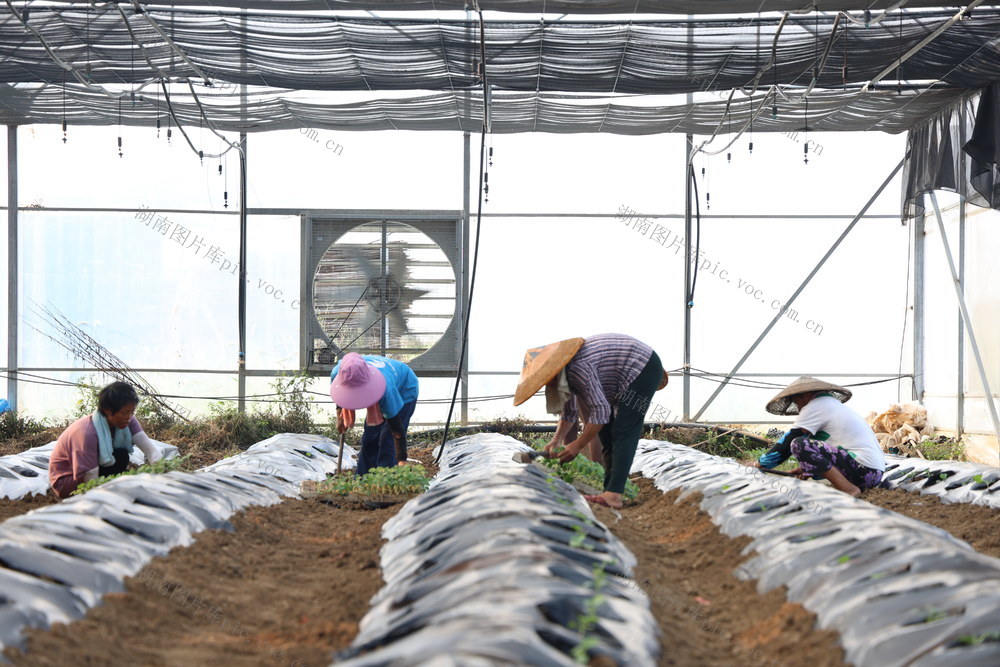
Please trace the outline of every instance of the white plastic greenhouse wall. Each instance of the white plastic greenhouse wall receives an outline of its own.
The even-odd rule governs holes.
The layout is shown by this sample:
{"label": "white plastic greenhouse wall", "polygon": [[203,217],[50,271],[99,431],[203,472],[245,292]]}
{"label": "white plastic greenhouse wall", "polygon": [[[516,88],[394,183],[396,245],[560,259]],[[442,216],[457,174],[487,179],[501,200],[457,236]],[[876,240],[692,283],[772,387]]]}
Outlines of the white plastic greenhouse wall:
{"label": "white plastic greenhouse wall", "polygon": [[[199,160],[176,134],[169,145],[165,130],[70,127],[66,142],[56,126],[30,126],[17,129],[19,371],[71,382],[93,375],[46,336],[45,323],[32,311],[39,306],[56,308],[135,369],[168,369],[142,373],[160,393],[192,397],[174,401],[198,414],[208,411],[212,398],[236,396],[239,160]],[[470,330],[470,398],[512,394],[525,348],[564,338],[613,331],[631,334],[653,345],[669,370],[683,364],[684,136],[638,137],[532,134],[491,136],[492,156]],[[755,135],[752,155],[745,136],[719,155],[695,159],[701,215],[701,265],[692,312],[691,365],[723,376],[732,368],[902,158],[906,135],[828,133],[805,136]],[[268,393],[274,372],[299,369],[300,213],[358,209],[460,211],[463,207],[463,135],[437,132],[351,133],[304,130],[249,135],[248,241],[247,394]],[[802,373],[850,384],[913,374],[911,226],[899,224],[901,180],[896,177],[740,371],[758,382],[785,383]],[[932,421],[944,430],[956,428],[958,309],[931,215],[927,217],[925,390]],[[966,228],[969,303],[994,392],[1000,384],[1000,350],[993,265],[1000,245],[995,214],[970,208]],[[775,388],[729,385],[700,417],[706,421],[750,423],[770,421],[763,407]],[[18,409],[36,416],[67,416],[78,397],[74,387],[39,383],[25,374],[17,387]],[[996,462],[997,448],[972,355],[965,352],[965,432],[984,435],[981,460]],[[864,415],[913,398],[913,382],[906,378],[856,387],[852,406]],[[414,423],[444,422],[454,380],[426,377]],[[518,416],[548,421],[541,399],[516,408],[506,399],[469,402],[469,421]],[[684,410],[679,373],[650,409],[651,419],[681,420]],[[692,378],[689,415],[696,414],[719,384]],[[471,136],[472,224],[475,229],[478,136]],[[190,232],[182,240],[148,222],[161,219]],[[7,290],[2,290],[0,320],[7,351]],[[953,198],[940,195],[951,228],[957,225]],[[215,151],[220,141],[196,130],[192,139]],[[622,211],[650,216],[649,224],[614,217]],[[322,394],[329,383],[320,376],[311,387]],[[809,163],[803,161],[803,141],[810,141]],[[7,234],[0,241],[6,259]],[[0,139],[6,156],[7,132]]]}

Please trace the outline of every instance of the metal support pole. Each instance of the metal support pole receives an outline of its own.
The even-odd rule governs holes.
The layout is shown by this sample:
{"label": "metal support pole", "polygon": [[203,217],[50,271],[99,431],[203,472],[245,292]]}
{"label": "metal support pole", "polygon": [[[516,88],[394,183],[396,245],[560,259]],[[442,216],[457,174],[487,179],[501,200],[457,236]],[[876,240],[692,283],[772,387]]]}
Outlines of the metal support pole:
{"label": "metal support pole", "polygon": [[683,305],[684,311],[683,359],[682,365],[683,371],[683,421],[690,421],[691,396],[690,391],[692,306],[690,296],[692,276],[691,245],[692,224],[693,192],[690,174],[690,163],[693,146],[693,135],[686,134],[686,143],[684,173],[685,183],[685,256]]}
{"label": "metal support pole", "polygon": [[[690,298],[692,277],[691,264],[691,239],[692,227],[693,191],[691,179],[691,164],[694,158],[693,149],[693,135],[689,133],[685,135],[685,161],[684,165],[685,197],[684,221],[685,225],[685,260],[683,305],[684,311],[683,355],[682,364],[683,377],[682,390],[682,405],[683,421],[690,421],[691,397],[691,321],[693,305]],[[694,46],[693,15],[687,15],[687,69],[689,74],[693,74]],[[693,109],[694,99],[693,93],[689,92],[686,96],[688,114]]]}
{"label": "metal support pole", "polygon": [[924,347],[925,335],[925,250],[926,241],[925,218],[921,213],[914,221],[913,230],[914,237],[913,266],[914,295],[913,300],[913,376],[912,399],[922,405],[925,389],[924,383],[925,369]]}
{"label": "metal support pole", "polygon": [[907,159],[905,155],[864,206],[816,265],[750,347],[693,418],[696,422],[738,371],[780,319],[784,316],[788,308],[795,300],[857,224],[901,169]]}
{"label": "metal support pole", "polygon": [[[964,355],[965,339],[964,322],[960,311],[958,317],[957,382],[956,419],[956,438],[960,439],[964,431],[964,415],[965,403],[964,384],[965,380],[964,371]],[[958,288],[962,299],[964,299],[965,275],[966,224],[966,198],[961,197],[959,207]]]}
{"label": "metal support pole", "polygon": [[18,410],[17,393],[17,372],[19,363],[18,354],[19,291],[18,202],[17,125],[8,125],[7,130],[7,151],[8,199],[7,232],[8,266],[7,364],[7,398],[12,410]]}
{"label": "metal support pole", "polygon": [[246,381],[246,318],[247,285],[248,281],[246,265],[247,257],[247,143],[247,136],[246,132],[241,132],[239,141],[240,145],[239,157],[240,161],[240,207],[239,230],[239,265],[238,304],[239,352],[238,365],[238,409],[241,413],[245,411]]}
{"label": "metal support pole", "polygon": [[1000,444],[1000,419],[982,359],[965,301],[959,278],[953,258],[935,193],[931,191],[930,195],[941,236],[942,244],[952,276],[961,313],[976,362],[993,426],[995,436]]}
{"label": "metal support pole", "polygon": [[[469,132],[463,132],[463,212],[461,236],[462,276],[460,284],[463,323],[467,317],[469,260],[468,251],[470,244],[470,220],[471,198],[470,184],[471,170],[471,140]],[[468,426],[468,402],[469,390],[468,386],[469,368],[468,362],[469,354],[465,353],[461,361],[461,400],[460,419],[463,426]]]}

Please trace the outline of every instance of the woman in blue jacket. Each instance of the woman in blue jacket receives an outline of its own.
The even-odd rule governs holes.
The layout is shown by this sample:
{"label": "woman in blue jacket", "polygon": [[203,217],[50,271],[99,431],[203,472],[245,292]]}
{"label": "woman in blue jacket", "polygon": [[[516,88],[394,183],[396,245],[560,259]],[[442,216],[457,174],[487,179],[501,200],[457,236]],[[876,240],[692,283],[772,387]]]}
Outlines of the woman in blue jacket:
{"label": "woman in blue jacket", "polygon": [[418,398],[418,380],[413,371],[403,362],[379,356],[348,353],[332,371],[330,394],[337,407],[337,427],[340,434],[354,425],[354,410],[366,408],[366,418],[357,465],[357,473],[362,475],[375,467],[391,467],[405,464],[407,457],[406,432]]}

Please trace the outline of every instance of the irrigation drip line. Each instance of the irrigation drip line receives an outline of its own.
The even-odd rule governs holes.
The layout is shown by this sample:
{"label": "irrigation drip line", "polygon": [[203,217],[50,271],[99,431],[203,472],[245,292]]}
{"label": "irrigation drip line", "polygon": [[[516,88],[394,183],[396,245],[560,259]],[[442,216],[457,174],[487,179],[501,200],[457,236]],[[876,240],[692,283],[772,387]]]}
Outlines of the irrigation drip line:
{"label": "irrigation drip line", "polygon": [[473,5],[479,16],[480,40],[480,71],[483,93],[483,122],[481,132],[479,179],[476,231],[476,237],[473,254],[468,295],[455,383],[436,462],[440,464],[444,450],[459,388],[462,380],[462,366],[466,357],[470,320],[477,274],[481,233],[481,226],[485,179],[485,164],[486,138],[491,124],[490,109],[490,92],[487,74],[485,42],[485,22],[477,1]]}
{"label": "irrigation drip line", "polygon": [[[29,384],[34,384],[51,386],[74,387],[90,389],[100,389],[102,385],[94,385],[82,382],[75,382],[28,373],[21,371],[10,371],[11,374],[5,373],[0,373],[0,378],[7,379],[12,379]],[[154,393],[149,397],[194,400],[225,401],[240,401],[240,396],[207,396]],[[277,403],[287,402],[287,398],[276,398],[268,401],[268,397],[288,397],[288,393],[272,392],[267,393],[244,395],[244,399],[260,403],[272,402]],[[486,402],[513,398],[513,394],[468,397],[468,402]],[[447,403],[452,400],[446,397],[437,399],[423,399],[420,403]],[[304,391],[303,394],[328,398],[328,394],[322,392]]]}
{"label": "irrigation drip line", "polygon": [[[775,383],[747,378],[734,378],[728,379],[728,384],[755,389],[767,389],[771,390],[784,388],[788,384],[782,383]],[[840,385],[844,387],[854,387],[871,385],[889,382],[894,382],[904,378],[912,378],[913,374],[898,374],[900,375],[887,376],[882,379],[861,382],[845,383]],[[714,373],[698,369],[691,369],[694,371],[691,376],[714,382],[725,382],[726,374]]]}

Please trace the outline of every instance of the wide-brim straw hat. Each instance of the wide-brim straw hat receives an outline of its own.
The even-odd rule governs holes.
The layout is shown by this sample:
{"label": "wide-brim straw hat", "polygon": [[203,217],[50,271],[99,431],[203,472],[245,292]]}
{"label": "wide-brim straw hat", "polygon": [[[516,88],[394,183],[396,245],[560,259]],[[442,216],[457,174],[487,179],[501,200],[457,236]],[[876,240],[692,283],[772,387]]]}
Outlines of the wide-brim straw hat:
{"label": "wide-brim straw hat", "polygon": [[800,376],[768,402],[766,409],[769,413],[780,415],[794,415],[799,413],[798,407],[792,399],[797,395],[810,392],[828,393],[843,403],[850,399],[852,395],[851,391],[843,387],[808,376]]}
{"label": "wide-brim straw hat", "polygon": [[529,399],[540,389],[556,377],[561,370],[572,360],[584,343],[584,338],[572,338],[540,347],[527,350],[523,363],[520,380],[515,392],[514,401],[515,406],[519,405]]}

